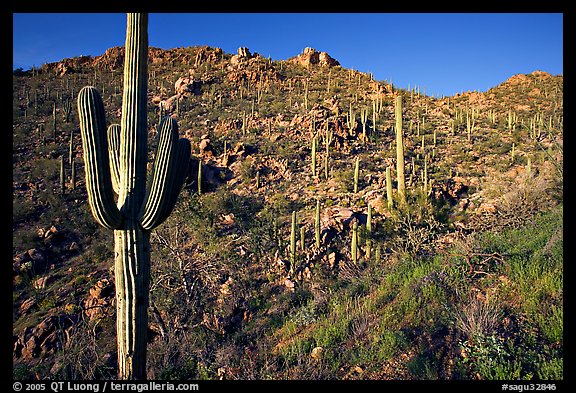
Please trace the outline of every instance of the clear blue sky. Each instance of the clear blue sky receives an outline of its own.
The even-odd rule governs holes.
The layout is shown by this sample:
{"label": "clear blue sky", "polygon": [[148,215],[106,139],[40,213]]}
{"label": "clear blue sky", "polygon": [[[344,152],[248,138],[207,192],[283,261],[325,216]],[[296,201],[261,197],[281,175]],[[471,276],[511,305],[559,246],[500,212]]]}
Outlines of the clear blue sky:
{"label": "clear blue sky", "polygon": [[[149,45],[166,49],[172,48],[205,45],[222,48],[226,53],[236,53],[238,47],[244,46],[274,60],[283,60],[299,54],[307,46],[326,52],[339,61],[343,67],[372,72],[377,80],[391,80],[395,85],[403,88],[416,85],[426,89],[426,94],[451,95],[461,91],[474,90],[484,91],[519,73],[529,73],[536,70],[546,71],[554,75],[563,73],[563,13],[303,13],[151,13],[149,19]],[[126,14],[108,13],[40,13],[14,13],[13,18],[13,68],[21,67],[25,69],[79,55],[101,55],[109,47],[124,45]]]}

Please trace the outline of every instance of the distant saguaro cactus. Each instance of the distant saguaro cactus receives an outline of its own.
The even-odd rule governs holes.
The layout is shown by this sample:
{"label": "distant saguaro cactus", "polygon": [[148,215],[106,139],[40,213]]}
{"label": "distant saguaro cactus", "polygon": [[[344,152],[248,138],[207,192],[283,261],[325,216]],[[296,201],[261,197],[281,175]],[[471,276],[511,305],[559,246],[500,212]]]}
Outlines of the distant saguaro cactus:
{"label": "distant saguaro cactus", "polygon": [[354,181],[353,190],[355,194],[358,193],[359,172],[359,157],[356,157],[354,173]]}
{"label": "distant saguaro cactus", "polygon": [[316,177],[317,173],[316,174],[317,162],[316,158],[317,156],[316,152],[317,148],[317,138],[313,136],[312,141],[312,176],[315,177]]}
{"label": "distant saguaro cactus", "polygon": [[293,211],[292,214],[291,232],[290,239],[290,266],[289,271],[291,275],[293,275],[296,263],[297,258],[296,253],[296,234],[297,216],[296,211]]}
{"label": "distant saguaro cactus", "polygon": [[372,207],[369,203],[368,206],[367,218],[366,229],[366,258],[370,260],[371,254],[371,247],[372,225]]}
{"label": "distant saguaro cactus", "polygon": [[390,167],[386,167],[386,185],[387,203],[388,209],[392,209],[393,205],[392,188],[391,175],[391,171]]}
{"label": "distant saguaro cactus", "polygon": [[351,250],[352,260],[354,264],[357,264],[358,260],[358,223],[359,222],[355,221],[353,222],[352,231]]}
{"label": "distant saguaro cactus", "polygon": [[[151,230],[162,223],[171,213],[183,184],[190,157],[190,142],[185,139],[179,139],[176,121],[167,117],[161,122],[158,132],[158,145],[153,166],[151,183],[146,188],[147,152],[148,148],[147,107],[148,14],[128,13],[127,24],[124,67],[124,84],[121,125],[111,125],[107,133],[104,106],[99,92],[92,86],[83,87],[78,96],[78,109],[84,156],[86,184],[89,205],[96,220],[100,225],[114,230],[115,248],[115,270],[118,361],[118,378],[123,379],[144,379],[146,375],[146,362],[150,269],[150,247],[149,238]],[[118,195],[117,203],[114,203],[114,190]]]}
{"label": "distant saguaro cactus", "polygon": [[405,187],[404,164],[404,147],[403,142],[402,119],[402,96],[398,95],[395,102],[395,122],[396,142],[397,164],[397,173],[398,191],[399,197],[401,202],[405,202]]}

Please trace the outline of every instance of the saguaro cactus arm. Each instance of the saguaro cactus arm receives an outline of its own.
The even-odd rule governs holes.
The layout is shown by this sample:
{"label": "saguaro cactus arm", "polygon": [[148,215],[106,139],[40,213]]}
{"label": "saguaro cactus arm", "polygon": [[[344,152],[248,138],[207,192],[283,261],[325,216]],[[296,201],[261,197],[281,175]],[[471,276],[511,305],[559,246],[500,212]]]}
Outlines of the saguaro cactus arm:
{"label": "saguaro cactus arm", "polygon": [[121,128],[119,124],[113,124],[109,126],[107,134],[108,136],[108,146],[110,165],[112,184],[115,193],[118,194],[120,186],[119,187],[120,181],[120,165],[119,161],[120,157],[120,130]]}
{"label": "saguaro cactus arm", "polygon": [[178,142],[175,160],[175,168],[173,176],[176,180],[172,184],[173,192],[169,193],[170,199],[167,203],[169,211],[171,212],[176,203],[179,193],[175,191],[180,191],[186,179],[188,170],[188,165],[191,155],[191,145],[188,139],[180,138]]}
{"label": "saguaro cactus arm", "polygon": [[82,88],[78,96],[78,108],[84,155],[87,191],[89,204],[93,215],[99,224],[110,229],[121,229],[123,218],[114,201],[113,189],[109,161],[105,114],[102,100],[98,91],[92,85]]}
{"label": "saguaro cactus arm", "polygon": [[150,230],[162,223],[168,217],[172,210],[176,201],[184,180],[186,173],[182,168],[187,168],[186,164],[190,157],[189,141],[185,139],[178,141],[178,127],[175,120],[169,117],[162,120],[159,129],[159,141],[155,157],[152,176],[152,182],[147,192],[142,211],[141,225],[145,229]]}

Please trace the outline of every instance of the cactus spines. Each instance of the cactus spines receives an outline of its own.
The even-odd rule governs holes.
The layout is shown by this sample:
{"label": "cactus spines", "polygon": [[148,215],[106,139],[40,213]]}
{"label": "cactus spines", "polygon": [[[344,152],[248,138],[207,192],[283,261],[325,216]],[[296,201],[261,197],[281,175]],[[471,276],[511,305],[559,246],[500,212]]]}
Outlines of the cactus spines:
{"label": "cactus spines", "polygon": [[[185,169],[190,158],[190,144],[186,139],[178,139],[177,123],[168,117],[160,123],[158,136],[159,140],[150,185],[146,188],[146,172],[148,152],[147,105],[148,15],[128,13],[127,18],[122,115],[120,126],[114,125],[107,130],[103,103],[99,92],[92,86],[84,87],[78,95],[78,109],[84,156],[88,200],[94,217],[99,224],[114,231],[115,247],[115,270],[118,359],[118,378],[123,379],[144,379],[146,375],[146,357],[150,272],[150,231],[168,217],[175,204],[185,177]],[[115,204],[113,190],[119,195]]]}
{"label": "cactus spines", "polygon": [[401,202],[405,202],[405,188],[404,165],[404,148],[403,143],[402,120],[402,96],[398,95],[395,102],[395,123],[396,141],[397,163],[397,171],[398,191],[399,197]]}

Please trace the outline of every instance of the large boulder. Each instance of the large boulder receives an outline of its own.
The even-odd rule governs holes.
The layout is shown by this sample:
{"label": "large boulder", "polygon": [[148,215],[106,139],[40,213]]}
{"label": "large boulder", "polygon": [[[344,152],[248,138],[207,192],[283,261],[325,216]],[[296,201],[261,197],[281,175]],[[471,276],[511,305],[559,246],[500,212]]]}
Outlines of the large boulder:
{"label": "large boulder", "polygon": [[184,95],[189,96],[187,95],[193,94],[197,95],[200,94],[201,82],[197,81],[190,77],[180,77],[175,83],[175,91],[177,95]]}

